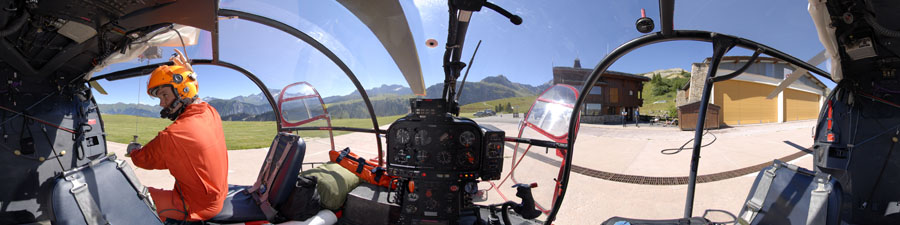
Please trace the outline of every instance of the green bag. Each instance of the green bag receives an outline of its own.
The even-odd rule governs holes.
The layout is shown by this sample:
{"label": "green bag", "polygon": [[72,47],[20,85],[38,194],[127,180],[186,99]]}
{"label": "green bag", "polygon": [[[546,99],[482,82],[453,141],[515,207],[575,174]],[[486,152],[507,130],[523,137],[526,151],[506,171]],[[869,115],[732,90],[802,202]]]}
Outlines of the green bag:
{"label": "green bag", "polygon": [[318,181],[317,190],[320,196],[320,204],[325,208],[332,210],[337,210],[342,207],[349,193],[360,184],[360,180],[356,175],[342,167],[341,165],[331,162],[329,162],[318,167],[302,171],[298,176],[312,176],[316,177]]}

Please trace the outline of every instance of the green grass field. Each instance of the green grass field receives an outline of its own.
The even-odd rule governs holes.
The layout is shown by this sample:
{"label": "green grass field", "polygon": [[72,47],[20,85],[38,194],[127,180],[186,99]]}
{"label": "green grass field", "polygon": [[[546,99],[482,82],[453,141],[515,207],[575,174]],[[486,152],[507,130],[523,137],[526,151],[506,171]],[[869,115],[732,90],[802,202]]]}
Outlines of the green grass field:
{"label": "green grass field", "polygon": [[[643,104],[640,108],[641,115],[663,115],[667,112],[669,108],[675,106],[675,92],[670,92],[665,95],[655,96],[651,95],[652,91],[653,84],[649,82],[644,82],[643,95],[644,100]],[[666,100],[666,103],[659,103],[655,104],[653,103],[660,100]]]}
{"label": "green grass field", "polygon": [[[524,97],[518,97],[499,99],[489,101],[472,103],[464,105],[460,107],[461,116],[469,117],[473,116],[470,114],[487,109],[492,109],[499,104],[501,104],[505,107],[508,101],[513,107],[515,107],[519,113],[525,113],[531,106],[535,100],[537,96],[528,96]],[[464,116],[463,113],[467,113]]]}
{"label": "green grass field", "polygon": [[[120,143],[129,143],[132,139],[136,132],[139,137],[138,141],[144,145],[157,135],[158,131],[162,130],[172,122],[167,119],[142,117],[127,115],[103,114],[102,116],[108,141]],[[273,138],[277,132],[275,122],[271,121],[223,121],[223,127],[227,146],[229,150],[261,148],[270,146]],[[372,128],[371,119],[336,119],[332,121],[332,126],[341,127]],[[304,131],[299,133],[301,137],[327,137],[327,131]],[[379,125],[385,125],[391,123],[404,115],[393,116],[378,117]],[[325,126],[324,120],[317,123],[308,126]],[[342,135],[350,132],[342,131],[335,131],[334,135]]]}

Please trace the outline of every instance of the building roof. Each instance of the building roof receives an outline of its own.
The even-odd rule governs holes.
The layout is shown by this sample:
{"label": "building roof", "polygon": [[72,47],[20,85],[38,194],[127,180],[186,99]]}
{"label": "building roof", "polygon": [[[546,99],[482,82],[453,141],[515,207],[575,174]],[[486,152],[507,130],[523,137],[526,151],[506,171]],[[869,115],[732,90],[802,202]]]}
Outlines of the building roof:
{"label": "building roof", "polygon": [[[617,77],[622,78],[633,79],[643,81],[649,81],[650,78],[638,75],[627,73],[609,70],[608,70],[600,76],[603,77]],[[558,72],[579,73],[584,75],[586,79],[589,74],[594,70],[592,69],[583,68],[565,67],[553,67],[554,75]]]}
{"label": "building roof", "polygon": [[[775,58],[769,57],[757,57],[754,63],[759,63],[786,64],[794,66],[786,61]],[[750,60],[751,56],[725,56],[722,58],[722,62],[731,62],[733,63],[746,62]],[[808,78],[812,81],[818,86],[823,89],[828,89],[828,87],[820,80],[815,76],[808,72],[807,72],[802,75]],[[712,58],[708,56],[701,64],[708,65]],[[689,82],[683,89],[689,88]]]}

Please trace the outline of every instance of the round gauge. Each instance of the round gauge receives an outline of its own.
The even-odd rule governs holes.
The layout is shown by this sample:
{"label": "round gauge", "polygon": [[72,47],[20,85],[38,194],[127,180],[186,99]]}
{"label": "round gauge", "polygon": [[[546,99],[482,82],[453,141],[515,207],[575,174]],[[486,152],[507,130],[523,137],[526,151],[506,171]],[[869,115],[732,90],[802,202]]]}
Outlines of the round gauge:
{"label": "round gauge", "polygon": [[465,147],[470,147],[475,141],[475,134],[470,131],[466,131],[462,133],[459,138],[460,142],[461,145]]}
{"label": "round gauge", "polygon": [[446,164],[450,163],[452,159],[452,155],[448,152],[447,151],[443,151],[438,154],[438,162],[442,164]]}
{"label": "round gauge", "polygon": [[394,161],[401,164],[405,164],[408,160],[409,156],[406,149],[402,149],[402,148],[398,150],[396,155],[395,156]]}
{"label": "round gauge", "polygon": [[430,144],[432,138],[428,136],[428,132],[425,130],[420,130],[415,133],[414,138],[414,144],[418,146],[422,146]]}
{"label": "round gauge", "polygon": [[437,206],[438,202],[436,200],[432,199],[428,199],[425,203],[425,208],[431,210],[435,209]]}
{"label": "round gauge", "polygon": [[465,149],[459,153],[458,160],[459,158],[459,164],[463,166],[469,166],[476,165],[477,161],[477,156],[470,150],[472,149]]}
{"label": "round gauge", "polygon": [[395,134],[395,140],[400,144],[405,144],[409,142],[410,138],[410,134],[408,130],[403,128],[400,128]]}
{"label": "round gauge", "polygon": [[415,205],[409,204],[411,205],[407,205],[404,210],[408,213],[413,213],[417,211],[417,207]]}
{"label": "round gauge", "polygon": [[409,193],[407,196],[409,201],[411,202],[415,202],[419,198],[418,194],[414,193]]}
{"label": "round gauge", "polygon": [[439,139],[441,144],[444,145],[449,145],[453,138],[450,134],[451,133],[446,132],[442,134]]}
{"label": "round gauge", "polygon": [[428,156],[427,157],[427,152],[423,150],[419,150],[418,152],[417,150],[416,158],[419,163],[424,163]]}

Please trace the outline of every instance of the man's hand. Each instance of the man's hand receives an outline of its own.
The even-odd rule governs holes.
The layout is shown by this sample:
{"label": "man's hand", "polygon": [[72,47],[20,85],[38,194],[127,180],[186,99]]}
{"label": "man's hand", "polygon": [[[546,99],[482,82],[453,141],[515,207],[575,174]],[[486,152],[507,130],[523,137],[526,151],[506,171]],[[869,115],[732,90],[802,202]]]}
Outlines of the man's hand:
{"label": "man's hand", "polygon": [[173,50],[176,52],[171,58],[170,56],[170,61],[171,61],[176,65],[184,67],[193,73],[194,72],[190,63],[190,62],[182,52],[176,48],[176,49]]}
{"label": "man's hand", "polygon": [[133,142],[129,144],[126,149],[127,151],[125,156],[128,157],[130,157],[130,154],[134,151],[140,150],[142,147],[143,146],[139,143]]}

